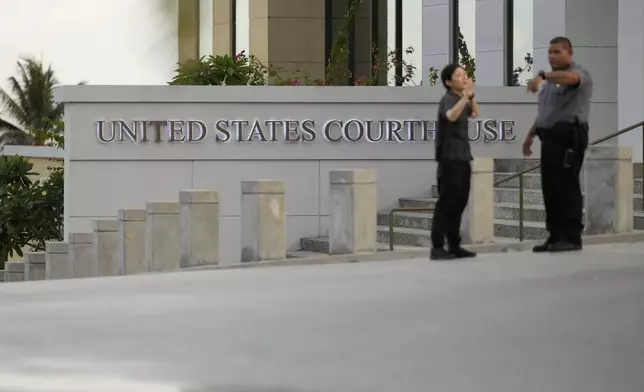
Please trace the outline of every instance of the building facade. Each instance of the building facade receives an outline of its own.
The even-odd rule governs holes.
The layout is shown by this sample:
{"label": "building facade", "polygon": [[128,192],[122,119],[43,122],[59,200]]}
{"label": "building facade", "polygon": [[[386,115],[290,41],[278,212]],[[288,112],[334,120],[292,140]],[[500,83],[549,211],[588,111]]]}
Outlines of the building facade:
{"label": "building facade", "polygon": [[[354,22],[348,28],[349,66],[353,79],[373,75],[375,62],[382,64],[388,54],[395,52],[398,60],[404,60],[416,66],[416,75],[411,84],[430,86],[430,68],[439,69],[447,63],[461,60],[467,54],[474,59],[476,83],[480,86],[514,86],[522,84],[536,71],[547,68],[547,49],[550,38],[557,35],[568,36],[574,44],[576,60],[589,69],[594,78],[593,110],[602,114],[602,127],[610,125],[610,129],[599,129],[599,134],[604,135],[643,120],[644,114],[644,2],[637,0],[364,0]],[[245,50],[263,61],[286,69],[306,71],[314,78],[323,78],[333,42],[344,22],[344,16],[353,0],[179,0],[179,61],[207,54],[237,53]],[[634,160],[642,162],[642,132],[632,132],[619,137],[620,144],[634,145]],[[402,84],[399,77],[405,70],[394,67],[378,81],[382,84]],[[535,62],[526,68],[526,60]],[[412,46],[413,53],[406,52]]]}

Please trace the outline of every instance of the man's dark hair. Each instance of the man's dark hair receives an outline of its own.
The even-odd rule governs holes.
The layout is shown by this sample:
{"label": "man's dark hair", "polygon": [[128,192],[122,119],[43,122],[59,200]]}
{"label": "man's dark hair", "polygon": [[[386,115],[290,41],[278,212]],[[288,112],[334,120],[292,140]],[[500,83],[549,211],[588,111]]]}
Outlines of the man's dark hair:
{"label": "man's dark hair", "polygon": [[562,44],[569,52],[571,55],[573,52],[573,48],[570,40],[566,37],[561,36],[557,36],[550,41],[550,44]]}
{"label": "man's dark hair", "polygon": [[441,81],[443,85],[446,89],[450,89],[450,87],[446,84],[447,82],[452,80],[452,77],[454,73],[457,69],[462,67],[460,65],[456,63],[451,63],[453,64],[449,64],[442,69],[441,74]]}

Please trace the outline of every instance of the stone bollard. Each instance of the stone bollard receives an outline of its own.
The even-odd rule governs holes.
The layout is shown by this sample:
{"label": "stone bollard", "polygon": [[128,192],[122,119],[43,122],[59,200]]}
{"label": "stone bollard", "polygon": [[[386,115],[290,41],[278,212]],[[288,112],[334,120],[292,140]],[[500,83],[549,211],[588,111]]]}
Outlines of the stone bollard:
{"label": "stone bollard", "polygon": [[147,217],[146,232],[145,255],[145,263],[149,266],[152,271],[171,270],[180,268],[179,203],[151,202],[146,204]]}
{"label": "stone bollard", "polygon": [[632,151],[631,147],[609,146],[592,146],[588,148],[584,168],[585,196],[585,234],[627,233],[633,231],[633,174]]}
{"label": "stone bollard", "polygon": [[24,281],[38,281],[46,279],[46,252],[27,252],[25,255]]}
{"label": "stone bollard", "polygon": [[69,253],[69,244],[65,242],[46,242],[46,280],[61,279],[68,279],[74,277],[73,266]]}
{"label": "stone bollard", "polygon": [[7,261],[5,264],[5,270],[4,279],[5,283],[17,282],[24,281],[25,263],[22,261]]}
{"label": "stone bollard", "polygon": [[126,275],[144,273],[150,271],[149,265],[146,265],[145,256],[145,242],[146,220],[146,210],[130,209],[118,211],[119,227],[119,275]]}
{"label": "stone bollard", "polygon": [[96,258],[97,268],[97,276],[114,276],[119,275],[120,268],[119,247],[119,220],[93,220],[93,240],[94,254]]}
{"label": "stone bollard", "polygon": [[93,246],[93,233],[70,233],[68,238],[69,242],[69,257],[72,265],[74,278],[80,278],[93,277],[97,276],[97,266]]}
{"label": "stone bollard", "polygon": [[462,243],[476,244],[491,243],[494,239],[494,158],[485,158],[475,158],[471,163],[471,182],[468,204],[463,214],[461,228]]}
{"label": "stone bollard", "polygon": [[179,192],[180,212],[180,268],[217,264],[219,260],[219,197],[217,191],[201,190],[187,190]]}
{"label": "stone bollard", "polygon": [[255,181],[243,181],[241,185],[242,190],[241,233],[241,262],[250,262],[286,259],[285,187],[283,182],[272,180],[257,180]]}
{"label": "stone bollard", "polygon": [[377,174],[375,170],[362,170],[333,170],[329,172],[330,190],[329,200],[330,204],[329,254],[348,254],[360,252],[376,252],[377,204]]}

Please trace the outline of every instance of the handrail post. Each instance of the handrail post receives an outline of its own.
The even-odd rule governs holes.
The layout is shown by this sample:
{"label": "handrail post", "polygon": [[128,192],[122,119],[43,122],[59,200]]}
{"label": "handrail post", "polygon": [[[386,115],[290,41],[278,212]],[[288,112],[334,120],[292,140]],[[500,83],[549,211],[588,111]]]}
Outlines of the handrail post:
{"label": "handrail post", "polygon": [[519,239],[522,243],[524,239],[524,176],[522,173],[519,177]]}
{"label": "handrail post", "polygon": [[389,220],[388,218],[389,228],[389,250],[392,251],[394,250],[393,228],[393,218],[394,214],[396,211],[396,209],[392,209],[389,214]]}

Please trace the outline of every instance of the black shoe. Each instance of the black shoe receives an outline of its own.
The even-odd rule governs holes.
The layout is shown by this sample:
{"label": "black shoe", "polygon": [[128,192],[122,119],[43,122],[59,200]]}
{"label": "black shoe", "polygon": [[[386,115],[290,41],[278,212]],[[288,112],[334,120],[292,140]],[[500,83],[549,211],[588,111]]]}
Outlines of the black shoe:
{"label": "black shoe", "polygon": [[458,247],[453,250],[451,248],[448,253],[452,254],[455,258],[472,258],[477,256],[477,254],[476,253],[465,249],[461,247]]}
{"label": "black shoe", "polygon": [[454,255],[442,248],[432,248],[430,252],[430,260],[450,260],[455,258]]}
{"label": "black shoe", "polygon": [[534,246],[532,250],[535,253],[539,253],[548,252],[550,248],[556,241],[553,240],[549,238],[547,241],[542,244]]}
{"label": "black shoe", "polygon": [[550,246],[548,250],[550,252],[558,252],[577,251],[582,250],[582,245],[569,242],[560,241]]}

